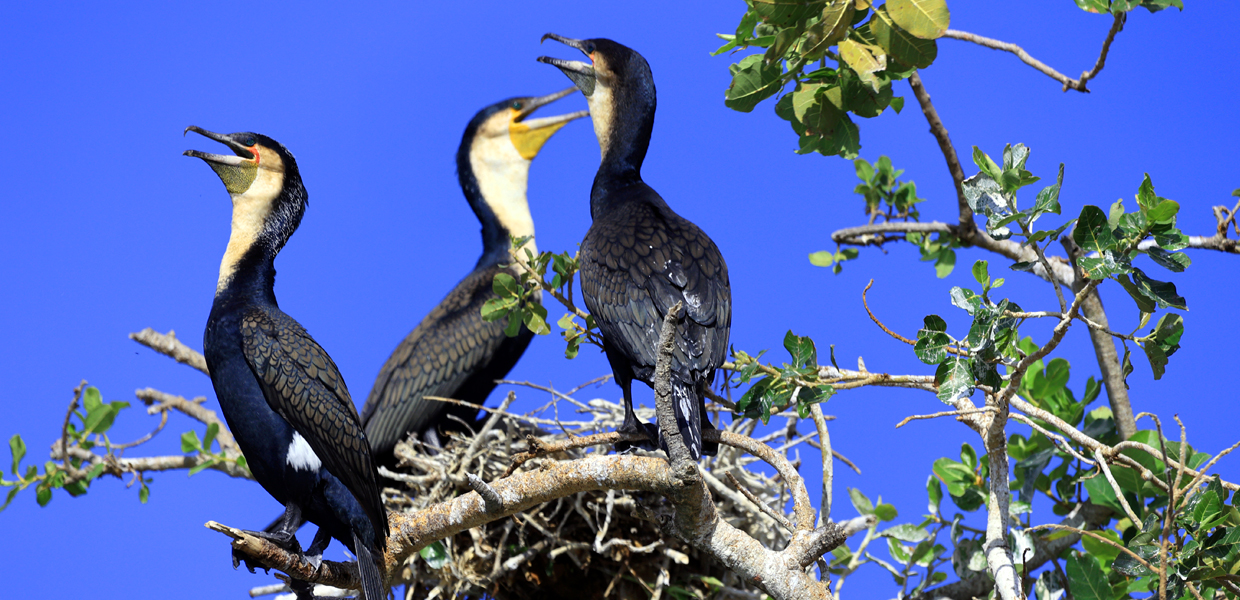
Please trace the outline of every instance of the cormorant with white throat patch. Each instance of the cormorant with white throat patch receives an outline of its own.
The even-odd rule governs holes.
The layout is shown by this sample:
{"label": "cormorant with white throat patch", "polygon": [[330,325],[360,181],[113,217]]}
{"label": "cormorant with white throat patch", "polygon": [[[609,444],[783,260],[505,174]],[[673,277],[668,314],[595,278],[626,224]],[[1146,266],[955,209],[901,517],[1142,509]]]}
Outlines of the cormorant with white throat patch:
{"label": "cormorant with white throat patch", "polygon": [[301,552],[294,533],[305,519],[318,524],[319,530],[305,556],[315,565],[332,537],[340,541],[357,556],[366,599],[381,600],[388,595],[382,568],[389,524],[379,491],[370,449],[354,404],[336,365],[300,324],[279,309],[274,294],[274,258],[300,224],[308,198],[293,156],[278,142],[256,133],[217,134],[191,125],[188,129],[230,147],[234,156],[188,150],[183,154],[204,160],[223,181],[232,200],[232,230],[221,265],[214,301],[204,336],[204,353],[221,409],[255,479],[287,510],[272,533],[254,532],[293,552]]}
{"label": "cormorant with white throat patch", "polygon": [[677,326],[671,369],[672,394],[678,429],[693,458],[716,452],[717,444],[704,444],[700,430],[712,428],[704,403],[705,392],[726,356],[731,318],[731,302],[727,266],[716,245],[699,227],[675,213],[658,193],[642,180],[640,171],[647,151],[653,127],[656,104],[655,86],[648,63],[638,52],[606,38],[578,40],[547,33],[542,39],[552,39],[584,52],[592,63],[541,57],[537,60],[558,67],[586,95],[602,158],[591,192],[592,225],[581,245],[579,256],[582,295],[603,336],[605,350],[618,384],[622,387],[626,406],[625,420],[618,430],[625,433],[645,432],[655,440],[658,429],[640,423],[633,411],[631,389],[633,378],[653,386],[659,333],[664,315],[679,301],[685,308]]}
{"label": "cormorant with white throat patch", "polygon": [[[576,87],[545,96],[512,98],[490,105],[477,113],[465,129],[456,158],[460,187],[482,225],[483,253],[474,268],[397,347],[381,370],[363,408],[362,418],[377,461],[388,464],[395,444],[412,432],[431,445],[439,446],[438,430],[460,427],[450,416],[472,423],[478,408],[427,400],[423,396],[448,397],[480,405],[525,351],[534,334],[522,325],[516,337],[507,337],[503,321],[484,322],[480,313],[483,303],[495,297],[492,282],[498,272],[520,277],[513,253],[529,250],[536,255],[534,228],[526,196],[529,167],[546,140],[568,122],[588,115],[587,110],[543,118],[528,118],[536,109],[572,93]],[[511,238],[530,238],[521,249],[512,249]]]}

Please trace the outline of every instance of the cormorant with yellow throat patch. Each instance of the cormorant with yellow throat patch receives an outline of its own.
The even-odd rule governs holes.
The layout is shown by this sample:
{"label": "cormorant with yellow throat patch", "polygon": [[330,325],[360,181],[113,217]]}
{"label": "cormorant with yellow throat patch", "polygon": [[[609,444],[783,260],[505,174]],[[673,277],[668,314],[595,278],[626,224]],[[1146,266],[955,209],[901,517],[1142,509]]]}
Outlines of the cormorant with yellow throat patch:
{"label": "cormorant with yellow throat patch", "polygon": [[634,50],[607,39],[576,40],[548,33],[543,39],[550,38],[582,51],[592,63],[541,57],[537,60],[558,67],[586,95],[602,158],[591,191],[591,226],[581,245],[579,256],[582,295],[602,334],[606,354],[626,400],[625,420],[618,431],[629,433],[645,432],[653,439],[660,437],[657,428],[639,423],[632,406],[631,383],[634,378],[653,386],[659,333],[664,316],[678,301],[684,304],[684,312],[677,326],[671,369],[672,394],[678,429],[693,458],[716,452],[717,444],[704,444],[700,430],[713,427],[705,411],[704,394],[726,356],[731,318],[731,297],[726,263],[714,242],[699,227],[675,213],[658,193],[642,180],[640,171],[647,151],[653,127],[656,104],[655,86],[648,62]]}
{"label": "cormorant with yellow throat patch", "polygon": [[[482,305],[494,296],[492,281],[498,272],[521,278],[513,253],[529,250],[536,255],[534,228],[526,196],[529,167],[546,140],[568,122],[588,115],[587,110],[543,118],[528,118],[536,109],[572,93],[576,87],[545,96],[511,98],[479,110],[465,129],[456,159],[461,188],[482,225],[483,253],[475,267],[396,348],[381,370],[362,410],[362,420],[378,462],[389,463],[395,444],[412,432],[433,446],[440,446],[437,430],[458,428],[449,415],[471,423],[478,412],[477,408],[427,400],[423,396],[450,397],[480,406],[524,352],[534,334],[522,325],[516,337],[506,337],[504,321],[484,322],[480,313]],[[512,248],[510,238],[530,238],[520,250]]]}

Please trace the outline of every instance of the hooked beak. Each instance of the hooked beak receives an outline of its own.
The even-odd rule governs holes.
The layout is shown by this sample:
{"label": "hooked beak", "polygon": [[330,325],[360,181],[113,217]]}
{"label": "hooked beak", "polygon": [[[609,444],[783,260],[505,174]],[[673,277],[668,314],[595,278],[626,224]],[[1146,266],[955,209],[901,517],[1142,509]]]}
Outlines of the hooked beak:
{"label": "hooked beak", "polygon": [[[541,56],[537,60],[543,63],[550,64],[560,69],[576,86],[587,98],[593,94],[596,82],[596,74],[592,65],[581,61],[569,61],[545,56]],[[586,41],[563,37],[549,32],[541,38],[540,43],[549,38],[579,50],[585,53]]]}
{"label": "hooked beak", "polygon": [[229,135],[216,133],[191,125],[184,130],[183,135],[193,131],[208,138],[227,145],[234,152],[235,156],[222,155],[192,150],[185,150],[182,155],[200,158],[207,162],[236,167],[241,165],[247,161],[252,161],[255,157],[254,153],[246,146],[235,140]]}
{"label": "hooked beak", "polygon": [[536,109],[573,93],[578,88],[570,87],[555,93],[528,100],[523,108],[513,116],[509,129],[512,142],[521,155],[528,160],[532,160],[548,139],[557,131],[569,122],[589,115],[589,111],[583,110],[561,115],[539,118],[528,118]]}

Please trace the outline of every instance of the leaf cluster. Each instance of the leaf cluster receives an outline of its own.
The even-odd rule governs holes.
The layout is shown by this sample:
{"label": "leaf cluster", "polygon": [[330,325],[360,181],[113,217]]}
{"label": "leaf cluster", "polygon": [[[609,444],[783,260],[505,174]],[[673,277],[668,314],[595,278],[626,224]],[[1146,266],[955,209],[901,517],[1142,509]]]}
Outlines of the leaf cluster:
{"label": "leaf cluster", "polygon": [[761,420],[765,425],[772,415],[789,407],[795,407],[800,418],[808,418],[811,404],[823,402],[836,392],[830,384],[820,381],[817,350],[813,340],[806,336],[797,336],[790,330],[785,334],[784,345],[791,358],[791,363],[784,363],[780,369],[765,365],[759,361],[765,350],[752,357],[745,353],[733,350],[737,370],[731,381],[732,385],[739,387],[751,382],[754,377],[758,377],[736,404],[735,413],[746,418]]}

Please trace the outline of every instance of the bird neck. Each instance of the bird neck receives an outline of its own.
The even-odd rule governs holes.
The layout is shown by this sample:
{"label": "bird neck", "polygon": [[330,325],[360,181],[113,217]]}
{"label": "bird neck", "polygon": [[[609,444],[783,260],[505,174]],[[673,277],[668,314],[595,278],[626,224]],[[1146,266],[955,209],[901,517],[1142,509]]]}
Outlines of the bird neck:
{"label": "bird neck", "polygon": [[601,161],[593,186],[591,200],[591,214],[596,215],[606,208],[610,198],[614,198],[617,191],[642,182],[640,171],[647,152],[652,133],[656,104],[653,85],[647,85],[642,81],[632,85],[622,86],[617,89],[601,86],[596,89],[589,102],[596,135],[600,145]]}
{"label": "bird neck", "polygon": [[519,252],[523,257],[525,248],[537,255],[537,249],[533,238],[535,230],[527,199],[528,177],[530,162],[515,152],[499,152],[487,149],[481,144],[475,144],[468,156],[467,164],[457,166],[468,168],[462,174],[462,188],[482,226],[484,253],[478,264],[486,262],[504,262],[512,260],[518,251],[511,247],[511,237],[530,239]]}
{"label": "bird neck", "polygon": [[295,184],[292,188],[263,192],[252,190],[232,196],[233,206],[230,237],[220,266],[216,297],[229,293],[255,294],[274,303],[273,291],[275,274],[274,260],[300,222],[305,206],[305,189]]}

